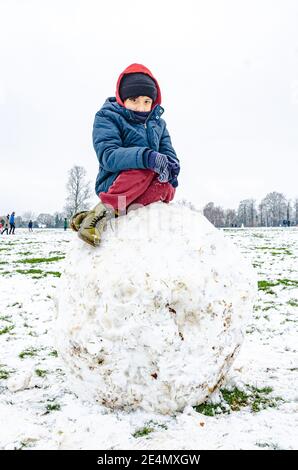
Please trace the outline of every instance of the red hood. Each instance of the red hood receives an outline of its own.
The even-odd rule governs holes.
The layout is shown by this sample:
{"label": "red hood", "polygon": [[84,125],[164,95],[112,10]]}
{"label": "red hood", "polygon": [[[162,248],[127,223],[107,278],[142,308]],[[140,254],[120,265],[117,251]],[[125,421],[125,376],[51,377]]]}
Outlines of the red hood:
{"label": "red hood", "polygon": [[120,97],[119,90],[120,83],[122,78],[125,74],[136,73],[144,73],[150,76],[155,82],[157,89],[157,97],[151,108],[152,109],[157,105],[161,105],[161,94],[159,86],[157,81],[148,68],[141,64],[133,63],[124,70],[120,75],[117,82],[116,89],[116,100],[120,105],[124,106],[124,104]]}

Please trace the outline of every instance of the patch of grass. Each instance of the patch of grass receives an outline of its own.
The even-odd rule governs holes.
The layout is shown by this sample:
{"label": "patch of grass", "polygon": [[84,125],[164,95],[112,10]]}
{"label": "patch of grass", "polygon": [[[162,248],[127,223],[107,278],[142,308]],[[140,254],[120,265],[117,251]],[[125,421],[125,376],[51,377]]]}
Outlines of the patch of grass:
{"label": "patch of grass", "polygon": [[197,412],[205,415],[206,416],[214,416],[217,414],[219,414],[225,411],[220,405],[221,404],[215,403],[217,404],[209,403],[206,402],[199,405],[195,406],[194,407],[195,411],[197,411]]}
{"label": "patch of grass", "polygon": [[141,437],[146,436],[152,432],[154,432],[154,429],[152,427],[148,427],[146,426],[136,431],[133,435],[133,437],[137,438]]}
{"label": "patch of grass", "polygon": [[298,282],[297,280],[285,279],[278,279],[275,281],[268,281],[264,280],[258,281],[258,289],[264,291],[269,294],[275,294],[275,292],[270,288],[280,285],[282,285],[286,287],[298,287]]}
{"label": "patch of grass", "polygon": [[33,337],[37,337],[38,336],[36,332],[31,331],[27,334]]}
{"label": "patch of grass", "polygon": [[38,377],[44,377],[46,376],[48,372],[47,370],[37,369],[36,368],[35,372]]}
{"label": "patch of grass", "polygon": [[246,330],[246,334],[253,334],[255,332],[262,333],[261,330],[253,325],[250,325]]}
{"label": "patch of grass", "polygon": [[226,402],[230,407],[232,411],[239,411],[241,407],[244,407],[248,405],[248,401],[249,397],[246,393],[236,388],[232,390],[222,389],[221,388],[221,392],[223,397]]}
{"label": "patch of grass", "polygon": [[34,348],[27,348],[26,350],[22,351],[19,355],[20,358],[22,359],[26,357],[33,357],[37,355],[38,350]]}
{"label": "patch of grass", "polygon": [[47,414],[51,412],[52,411],[58,411],[62,408],[61,407],[59,403],[49,403],[46,407],[46,413],[44,414]]}
{"label": "patch of grass", "polygon": [[[15,271],[21,274],[31,274],[35,275],[31,277],[34,279],[39,279],[48,275],[52,275],[56,277],[60,277],[61,275],[61,273],[57,271],[43,271],[39,269],[32,269],[24,270],[18,269]],[[37,275],[39,276],[36,276]]]}
{"label": "patch of grass", "polygon": [[55,256],[57,257],[45,258],[28,258],[21,260],[16,261],[19,263],[27,263],[31,264],[42,263],[46,263],[59,261],[65,258],[64,256]]}
{"label": "patch of grass", "polygon": [[43,274],[43,271],[39,269],[31,269],[25,270],[17,269],[16,272],[22,274]]}
{"label": "patch of grass", "polygon": [[54,350],[48,354],[49,356],[58,357],[58,352],[55,350]]}
{"label": "patch of grass", "polygon": [[275,250],[270,252],[273,256],[278,255],[291,255],[293,254],[288,248],[284,247],[277,248],[275,247],[265,246],[261,246],[259,247],[255,247],[255,249],[260,250]]}
{"label": "patch of grass", "polygon": [[46,274],[50,274],[56,277],[60,277],[61,275],[61,273],[57,271],[47,271]]}
{"label": "patch of grass", "polygon": [[277,450],[279,449],[278,445],[274,443],[262,442],[256,442],[256,445],[261,448],[269,448],[273,450]]}
{"label": "patch of grass", "polygon": [[271,309],[278,310],[277,306],[273,303],[269,303],[269,305],[264,306],[262,310],[265,311],[267,311]]}
{"label": "patch of grass", "polygon": [[260,280],[262,281],[258,281],[258,290],[261,290],[267,293],[268,294],[275,295],[275,292],[270,288],[277,285],[277,283],[272,282],[264,280]]}
{"label": "patch of grass", "polygon": [[292,322],[296,323],[298,321],[296,320],[286,318],[283,322],[281,322],[282,325],[286,323],[287,322]]}
{"label": "patch of grass", "polygon": [[262,267],[262,263],[257,262],[253,262],[252,264],[254,268],[261,268]]}
{"label": "patch of grass", "polygon": [[271,387],[258,388],[247,385],[247,390],[245,391],[238,389],[237,387],[231,390],[225,389],[220,390],[222,395],[223,401],[216,404],[208,403],[206,402],[200,405],[193,407],[196,411],[207,416],[214,416],[220,413],[229,413],[232,411],[239,411],[245,407],[249,407],[252,412],[258,412],[269,407],[276,407],[279,401],[283,401],[282,398],[269,396],[273,390]]}
{"label": "patch of grass", "polygon": [[4,328],[1,330],[0,331],[0,335],[8,333],[13,329],[14,329],[14,325],[10,325],[12,326],[8,326]]}
{"label": "patch of grass", "polygon": [[11,323],[12,323],[11,316],[9,315],[5,315],[7,316],[0,316],[0,320],[5,321]]}
{"label": "patch of grass", "polygon": [[0,380],[3,379],[8,379],[8,378],[10,374],[10,372],[4,369],[1,369],[0,367]]}
{"label": "patch of grass", "polygon": [[269,407],[272,408],[276,407],[278,403],[278,401],[282,401],[283,400],[279,397],[268,397],[267,395],[271,394],[273,390],[271,387],[266,387],[259,389],[254,387],[250,387],[253,396],[253,400],[251,404],[251,408],[253,412],[257,412],[261,411],[261,410]]}
{"label": "patch of grass", "polygon": [[298,282],[297,280],[285,279],[279,279],[277,280],[278,284],[279,284],[283,285],[287,287],[298,287]]}
{"label": "patch of grass", "polygon": [[28,448],[34,444],[37,440],[37,439],[32,438],[28,438],[25,440],[20,442],[20,443],[19,447],[15,447],[14,450],[21,450],[25,448]]}
{"label": "patch of grass", "polygon": [[294,254],[288,249],[286,248],[273,248],[273,250],[277,250],[270,253],[274,256],[279,255],[290,255],[290,256]]}
{"label": "patch of grass", "polygon": [[291,300],[287,301],[287,304],[293,307],[298,307],[298,300],[296,299],[289,299]]}
{"label": "patch of grass", "polygon": [[168,427],[164,424],[159,423],[152,420],[145,424],[150,427],[151,426],[152,426],[156,429],[157,428],[168,429]]}
{"label": "patch of grass", "polygon": [[44,242],[36,241],[28,241],[30,242],[26,242],[22,243],[25,245],[26,244],[37,244],[35,245],[40,244]]}

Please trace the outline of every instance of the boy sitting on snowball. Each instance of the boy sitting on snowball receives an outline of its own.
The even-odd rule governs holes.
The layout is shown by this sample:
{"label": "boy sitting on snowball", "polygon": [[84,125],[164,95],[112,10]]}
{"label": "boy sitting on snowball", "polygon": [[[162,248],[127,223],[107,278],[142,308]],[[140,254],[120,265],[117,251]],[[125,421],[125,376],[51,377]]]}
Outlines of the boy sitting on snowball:
{"label": "boy sitting on snowball", "polygon": [[151,203],[161,201],[168,203],[174,198],[175,189],[178,185],[177,179],[180,169],[179,161],[172,145],[170,136],[165,122],[161,117],[164,110],[161,106],[161,93],[158,83],[148,68],[140,64],[131,64],[119,76],[116,88],[116,97],[108,97],[101,109],[96,113],[93,129],[93,143],[99,162],[99,170],[96,180],[95,190],[101,201],[91,210],[77,213],[72,217],[71,226],[78,234],[81,239],[93,246],[97,246],[100,242],[100,238],[108,220],[126,212],[130,205],[135,204],[147,205]]}

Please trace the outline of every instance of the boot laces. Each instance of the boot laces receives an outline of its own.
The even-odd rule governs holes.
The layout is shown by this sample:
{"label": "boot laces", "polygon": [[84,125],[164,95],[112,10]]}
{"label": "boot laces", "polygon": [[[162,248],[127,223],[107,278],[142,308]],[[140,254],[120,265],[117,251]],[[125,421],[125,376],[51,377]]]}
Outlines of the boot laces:
{"label": "boot laces", "polygon": [[91,226],[95,227],[98,222],[106,215],[104,214],[100,214],[102,215],[94,216],[90,224]]}
{"label": "boot laces", "polygon": [[[95,227],[98,222],[104,217],[108,218],[107,219],[107,222],[110,226],[113,231],[114,231],[114,229],[112,223],[112,219],[115,218],[115,213],[113,210],[108,210],[104,212],[104,213],[97,216],[94,216],[90,224],[90,226],[91,226]],[[116,217],[118,217],[118,213],[117,215]]]}

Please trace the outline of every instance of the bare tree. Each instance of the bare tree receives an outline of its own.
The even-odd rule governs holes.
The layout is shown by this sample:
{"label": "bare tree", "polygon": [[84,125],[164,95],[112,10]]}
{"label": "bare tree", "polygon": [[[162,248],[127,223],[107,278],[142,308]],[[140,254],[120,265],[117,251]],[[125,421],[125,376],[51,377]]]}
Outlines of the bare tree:
{"label": "bare tree", "polygon": [[276,192],[272,192],[267,194],[261,202],[265,210],[266,214],[266,226],[278,226],[282,224],[283,220],[285,220],[287,215],[287,202],[285,196],[281,193]]}
{"label": "bare tree", "polygon": [[30,211],[25,211],[27,212],[24,212],[22,216],[22,220],[25,222],[29,222],[31,220],[33,221],[34,220],[36,216],[34,212]]}
{"label": "bare tree", "polygon": [[225,215],[225,227],[229,227],[236,226],[237,220],[237,215],[235,210],[233,209],[227,209],[224,211]]}
{"label": "bare tree", "polygon": [[55,219],[53,215],[46,213],[42,213],[40,214],[39,214],[36,220],[39,226],[40,225],[46,226],[46,228],[50,228],[54,227],[55,221]]}
{"label": "bare tree", "polygon": [[290,225],[291,225],[291,219],[292,221],[294,217],[293,210],[291,203],[291,200],[288,200],[287,203],[286,216],[287,224]]}
{"label": "bare tree", "polygon": [[204,206],[203,211],[204,216],[212,223],[214,224],[214,204],[213,202],[209,202]]}
{"label": "bare tree", "polygon": [[295,220],[297,226],[298,224],[298,197],[295,201],[294,205],[295,215]]}
{"label": "bare tree", "polygon": [[60,212],[56,212],[54,213],[55,223],[55,228],[62,228],[64,225],[64,217],[65,217],[64,213]]}
{"label": "bare tree", "polygon": [[214,202],[210,202],[205,205],[205,206],[203,210],[203,213],[208,220],[214,225],[217,227],[223,227],[225,224],[225,217],[224,210],[219,206],[214,206]]}
{"label": "bare tree", "polygon": [[66,201],[65,210],[68,217],[70,217],[74,214],[79,211],[84,210],[89,208],[88,204],[88,200],[92,194],[90,185],[90,181],[86,181],[86,171],[84,167],[78,166],[74,166],[70,169],[67,183],[67,187],[68,195]]}
{"label": "bare tree", "polygon": [[255,200],[253,199],[247,199],[240,201],[237,213],[238,224],[240,225],[249,226],[255,226],[255,224],[257,213],[255,207]]}
{"label": "bare tree", "polygon": [[261,202],[258,207],[259,213],[259,225],[261,226],[265,226],[269,225],[267,223],[266,211],[266,207],[265,204]]}

